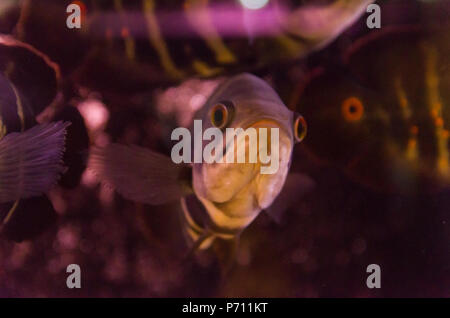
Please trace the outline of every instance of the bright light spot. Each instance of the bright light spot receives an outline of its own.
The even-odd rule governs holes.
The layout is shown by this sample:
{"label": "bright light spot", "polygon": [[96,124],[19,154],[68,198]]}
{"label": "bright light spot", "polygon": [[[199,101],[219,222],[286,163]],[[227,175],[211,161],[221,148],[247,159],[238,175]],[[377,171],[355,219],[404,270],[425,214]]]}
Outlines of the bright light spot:
{"label": "bright light spot", "polygon": [[268,4],[269,0],[240,0],[241,4],[248,9],[255,10],[261,9],[262,8]]}
{"label": "bright light spot", "polygon": [[99,180],[97,176],[92,169],[86,169],[83,174],[82,177],[82,184],[88,187],[95,187],[99,182]]}
{"label": "bright light spot", "polygon": [[189,103],[192,110],[197,110],[205,103],[207,99],[204,95],[200,94],[197,94],[191,97],[193,98],[190,99],[190,103]]}
{"label": "bright light spot", "polygon": [[90,130],[98,130],[103,128],[109,118],[109,112],[106,107],[101,101],[94,99],[88,99],[77,106],[82,116],[84,117],[86,124]]}

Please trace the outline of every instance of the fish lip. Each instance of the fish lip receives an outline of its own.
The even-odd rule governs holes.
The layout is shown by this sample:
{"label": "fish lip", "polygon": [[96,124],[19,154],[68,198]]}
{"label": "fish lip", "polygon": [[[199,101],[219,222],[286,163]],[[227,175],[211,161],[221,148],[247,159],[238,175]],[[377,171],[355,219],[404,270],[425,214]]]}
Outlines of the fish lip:
{"label": "fish lip", "polygon": [[[259,118],[258,120],[248,121],[244,124],[240,125],[237,127],[229,127],[231,128],[238,129],[240,128],[244,130],[248,128],[279,128],[281,131],[279,135],[280,141],[284,140],[288,140],[288,142],[283,144],[288,147],[292,148],[293,145],[291,137],[292,137],[287,130],[286,126],[276,120],[272,118]],[[260,172],[255,172],[251,178],[246,182],[240,186],[240,187],[232,197],[225,201],[217,201],[208,196],[204,196],[209,200],[215,204],[229,202],[235,199],[238,194],[244,189],[250,185],[257,180],[258,176],[266,176],[259,173]],[[258,194],[254,193],[253,196],[254,207],[260,211],[264,209],[264,205],[262,201],[258,198]],[[223,154],[226,154],[232,143],[224,144],[223,150],[224,148]],[[275,174],[279,174],[281,170],[280,168]]]}
{"label": "fish lip", "polygon": [[246,128],[242,128],[245,130],[249,128],[256,128],[254,129],[261,128],[278,128],[280,132],[280,138],[282,134],[283,134],[289,137],[290,135],[290,131],[279,121],[275,119],[262,117],[263,118],[258,119],[258,120],[247,123],[241,126],[245,127]]}
{"label": "fish lip", "polygon": [[261,124],[266,124],[261,126],[260,128],[272,128],[271,126],[275,126],[273,128],[275,128],[284,129],[282,124],[278,121],[272,118],[260,118],[259,120],[253,121],[249,123],[245,123],[245,125],[242,125],[245,127],[244,130],[250,128],[255,128],[255,126],[259,126]]}
{"label": "fish lip", "polygon": [[[247,122],[240,126],[243,126],[241,127],[231,127],[229,128],[237,129],[241,128],[245,130],[249,128],[255,128],[256,125],[258,129],[259,128],[278,128],[281,132],[287,136],[289,136],[289,133],[285,127],[278,121],[272,118],[264,117],[261,118],[255,121]],[[229,144],[225,144],[223,148],[224,153],[226,154],[228,150]],[[264,126],[258,127],[258,125],[261,123],[266,123],[269,124]],[[272,126],[274,127],[269,127]]]}

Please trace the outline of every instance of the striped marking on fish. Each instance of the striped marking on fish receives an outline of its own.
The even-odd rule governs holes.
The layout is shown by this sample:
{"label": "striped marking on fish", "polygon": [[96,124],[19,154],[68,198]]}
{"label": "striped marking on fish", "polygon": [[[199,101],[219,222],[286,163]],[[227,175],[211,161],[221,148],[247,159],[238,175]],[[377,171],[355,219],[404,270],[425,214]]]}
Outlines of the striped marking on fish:
{"label": "striped marking on fish", "polygon": [[161,63],[166,72],[172,77],[176,79],[184,78],[184,73],[177,67],[171,57],[166,43],[161,33],[157,19],[154,11],[155,7],[155,3],[154,0],[144,0],[143,7],[148,28],[149,38],[151,43],[154,47],[159,57]]}
{"label": "striped marking on fish", "polygon": [[214,53],[216,60],[219,64],[228,64],[235,63],[237,59],[233,52],[226,45],[213,23],[209,8],[208,9],[209,0],[185,0],[184,7],[188,20]]}
{"label": "striped marking on fish", "polygon": [[[180,1],[146,0],[113,1],[85,0],[76,2],[83,7],[82,29],[73,33],[87,37],[88,41],[79,45],[89,45],[87,55],[94,60],[104,58],[105,53],[134,62],[133,66],[139,67],[140,63],[147,64],[156,69],[155,75],[149,76],[152,80],[171,81],[182,80],[190,76],[208,77],[240,71],[248,71],[273,64],[282,59],[297,59],[322,46],[332,39],[346,27],[349,20],[354,20],[361,15],[362,3],[358,0],[335,0],[334,4],[319,5],[317,10],[298,10],[307,5],[302,3],[286,3],[273,1],[262,10],[249,11],[237,1],[211,0],[186,0]],[[30,0],[25,0],[20,3],[21,9],[20,16],[16,28],[18,38],[26,42],[35,43],[33,28],[37,21],[41,21],[45,27],[51,28],[53,21],[41,18],[50,12],[59,12],[62,4],[49,6],[43,9]],[[300,21],[304,15],[317,14],[317,24],[308,24],[297,34],[298,29],[283,25],[283,20],[289,18],[294,20],[298,13]],[[82,69],[84,61],[80,61],[78,66]],[[44,39],[42,46],[47,47]],[[103,41],[98,42],[98,35]],[[368,3],[374,0],[363,0]]]}
{"label": "striped marking on fish", "polygon": [[136,55],[135,50],[135,40],[130,34],[129,28],[126,25],[123,6],[122,4],[122,0],[114,0],[114,7],[116,11],[117,11],[119,15],[119,19],[120,19],[123,26],[121,30],[121,37],[123,38],[125,45],[125,49],[127,58],[131,60],[134,60]]}
{"label": "striped marking on fish", "polygon": [[[208,0],[184,0],[178,5],[179,11],[170,11],[164,2],[156,0],[144,0],[136,2],[127,3],[121,0],[114,0],[111,7],[118,16],[119,28],[106,25],[103,34],[108,43],[115,39],[123,42],[124,54],[129,60],[136,60],[139,53],[139,43],[135,36],[136,26],[126,20],[131,18],[129,13],[133,14],[133,5],[140,4],[139,11],[143,13],[145,26],[150,45],[159,61],[159,65],[168,76],[173,79],[182,79],[189,75],[197,75],[203,77],[210,77],[226,72],[226,66],[235,65],[242,60],[246,50],[242,45],[232,46],[226,43],[225,39],[218,26],[214,23],[212,6],[216,2]],[[185,19],[188,28],[203,42],[197,46],[188,45],[188,49],[192,54],[184,55],[182,59],[191,59],[188,63],[179,64],[179,56],[185,54],[186,47],[171,46],[162,28],[164,27],[158,19],[159,10],[163,12],[180,12]],[[295,36],[285,30],[281,30],[281,33],[265,40],[265,46],[274,50],[270,55],[286,58],[296,58],[309,46],[314,45],[313,41],[299,36]],[[105,8],[92,1],[91,23],[94,17],[101,17],[101,12]],[[243,34],[241,44],[251,42],[248,35]],[[208,56],[201,60],[194,56]],[[92,24],[88,22],[87,29],[91,28]],[[236,6],[236,11],[241,7]]]}
{"label": "striped marking on fish", "polygon": [[[182,215],[182,221],[184,225],[184,229],[186,234],[189,238],[189,242],[197,242],[200,238],[204,232],[204,229],[195,222],[191,216],[189,209],[187,206],[185,197],[180,200],[183,214]],[[214,239],[212,236],[211,238],[203,241],[198,247],[198,249],[206,249],[210,247]]]}
{"label": "striped marking on fish", "polygon": [[438,52],[436,47],[427,42],[422,42],[421,46],[425,59],[425,81],[427,92],[426,90],[427,101],[429,113],[434,123],[437,151],[438,155],[436,164],[437,164],[437,171],[447,177],[450,176],[450,169],[449,162],[450,156],[448,148],[448,141],[449,135],[448,131],[445,127],[443,116],[443,103],[439,89],[439,82],[440,82],[437,70],[438,64],[437,60],[438,58]]}
{"label": "striped marking on fish", "polygon": [[[25,117],[23,105],[21,98],[16,87],[10,79],[10,85],[10,86],[16,98],[16,106],[17,114],[20,120],[21,128],[21,132],[24,132],[25,128]],[[9,80],[10,78],[10,74],[12,74],[15,66],[14,63],[10,62],[7,66],[4,74]]]}
{"label": "striped marking on fish", "polygon": [[418,132],[418,127],[411,123],[412,112],[410,104],[405,90],[403,84],[401,77],[396,77],[394,81],[395,89],[398,101],[401,108],[401,113],[404,121],[408,123],[409,127],[409,137],[406,148],[405,153],[407,159],[411,161],[417,160],[419,155],[418,151],[417,140]]}

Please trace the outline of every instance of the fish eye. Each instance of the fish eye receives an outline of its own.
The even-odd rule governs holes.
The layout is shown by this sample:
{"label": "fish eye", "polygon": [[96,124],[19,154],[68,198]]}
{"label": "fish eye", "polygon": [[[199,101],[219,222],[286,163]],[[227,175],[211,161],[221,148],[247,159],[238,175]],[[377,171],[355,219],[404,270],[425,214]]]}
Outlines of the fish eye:
{"label": "fish eye", "polygon": [[307,125],[306,121],[303,116],[302,116],[298,114],[295,119],[294,124],[294,135],[296,142],[301,142],[305,137],[307,133]]}
{"label": "fish eye", "polygon": [[211,117],[211,123],[216,127],[220,129],[221,129],[227,126],[227,125],[230,121],[233,113],[234,108],[232,103],[230,102],[220,102],[213,106],[211,110],[210,119]]}
{"label": "fish eye", "polygon": [[342,104],[342,113],[344,117],[347,121],[353,122],[361,120],[362,117],[364,113],[364,107],[362,102],[359,98],[355,97],[350,97],[346,99],[345,99]]}

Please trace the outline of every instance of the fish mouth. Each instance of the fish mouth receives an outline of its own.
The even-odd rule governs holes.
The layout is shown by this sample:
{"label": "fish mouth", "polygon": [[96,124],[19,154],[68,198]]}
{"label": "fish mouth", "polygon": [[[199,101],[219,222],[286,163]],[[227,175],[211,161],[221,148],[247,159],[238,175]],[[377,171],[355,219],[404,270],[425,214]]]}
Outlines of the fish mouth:
{"label": "fish mouth", "polygon": [[[288,168],[293,145],[292,136],[283,125],[272,119],[260,119],[239,127],[244,131],[248,128],[256,128],[257,143],[251,150],[250,138],[244,136],[244,133],[236,133],[235,142],[230,141],[225,145],[223,154],[234,156],[234,160],[230,162],[215,163],[202,165],[201,183],[196,188],[202,196],[215,203],[223,203],[240,200],[247,201],[246,208],[242,207],[241,211],[246,210],[249,205],[257,205],[263,208],[269,205],[272,201],[274,194],[278,194],[278,178],[284,179],[285,172]],[[266,128],[266,140],[258,137],[260,128]],[[239,150],[245,153],[245,160],[239,163],[237,154]],[[272,135],[271,128],[278,128],[278,134],[274,133],[274,143],[271,139]],[[252,150],[257,159],[251,163],[249,154]],[[260,159],[265,156],[266,161]]]}
{"label": "fish mouth", "polygon": [[246,125],[245,124],[246,128],[251,128],[249,127],[257,128],[261,127],[262,128],[280,128],[281,126],[276,120],[268,118],[262,118],[264,119],[259,119],[259,120],[250,124]]}
{"label": "fish mouth", "polygon": [[[246,182],[242,183],[238,193],[247,188],[251,188],[252,199],[258,210],[264,209],[270,206],[274,200],[278,195],[282,188],[289,169],[293,143],[289,133],[280,123],[272,119],[261,119],[244,127],[258,129],[263,128],[267,129],[267,139],[261,143],[261,139],[258,133],[258,145],[257,154],[258,162],[251,164],[253,166],[247,170]],[[261,155],[261,151],[270,158],[270,162],[262,162]],[[278,132],[274,139],[271,138],[273,133],[272,129],[277,129]],[[245,145],[246,154],[250,153],[248,141]]]}
{"label": "fish mouth", "polygon": [[252,128],[258,129],[261,128],[265,128],[269,129],[274,128],[281,130],[283,130],[282,125],[278,122],[276,120],[270,119],[261,119],[248,125],[245,129]]}
{"label": "fish mouth", "polygon": [[[264,155],[272,156],[272,143],[275,142],[274,148],[278,153],[282,144],[279,141],[289,139],[290,133],[278,122],[270,118],[264,118],[257,121],[242,125],[243,132],[248,132],[249,129],[255,129],[256,137],[256,144],[250,144],[250,140],[245,138],[242,140],[243,133],[236,134],[237,142],[234,142],[224,143],[224,155],[231,151],[230,147],[234,145],[234,163],[239,163],[237,157],[238,149],[244,147],[246,156],[244,163],[248,164],[249,163],[253,163],[257,165],[263,165],[267,163],[261,161],[261,152],[264,151]],[[255,162],[251,162],[249,155],[252,151],[256,153],[257,161]],[[240,127],[234,128],[239,129]]]}

